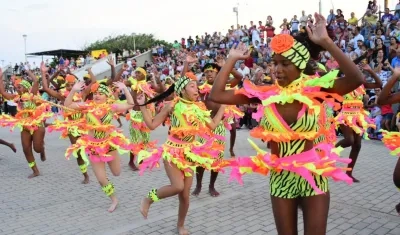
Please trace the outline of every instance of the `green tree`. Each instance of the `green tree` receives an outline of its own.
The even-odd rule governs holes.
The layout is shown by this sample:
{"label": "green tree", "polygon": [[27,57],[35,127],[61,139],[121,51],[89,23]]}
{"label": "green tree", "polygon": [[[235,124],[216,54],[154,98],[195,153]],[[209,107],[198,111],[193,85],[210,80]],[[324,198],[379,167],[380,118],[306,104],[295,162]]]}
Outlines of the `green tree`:
{"label": "green tree", "polygon": [[103,39],[95,41],[95,42],[84,45],[84,50],[90,51],[95,50],[105,49],[109,52],[118,53],[122,53],[122,49],[133,50],[136,46],[136,49],[141,51],[146,50],[156,45],[162,44],[168,51],[172,48],[172,44],[167,42],[163,40],[156,39],[152,34],[133,34],[129,35],[125,35],[109,36]]}

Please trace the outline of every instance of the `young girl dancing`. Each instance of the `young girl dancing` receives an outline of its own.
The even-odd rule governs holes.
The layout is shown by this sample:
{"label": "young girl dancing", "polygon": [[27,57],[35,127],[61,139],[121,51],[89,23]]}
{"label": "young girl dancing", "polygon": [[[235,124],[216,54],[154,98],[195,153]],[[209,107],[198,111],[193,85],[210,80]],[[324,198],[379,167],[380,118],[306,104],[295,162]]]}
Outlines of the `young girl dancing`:
{"label": "young girl dancing", "polygon": [[113,84],[126,93],[127,104],[115,103],[110,88],[104,84],[100,83],[96,83],[92,85],[91,90],[93,94],[93,101],[83,102],[73,102],[74,95],[83,90],[85,86],[84,82],[77,82],[72,88],[63,104],[67,107],[84,113],[87,121],[87,126],[83,127],[87,134],[83,134],[72,146],[68,148],[65,155],[67,158],[72,154],[77,158],[79,153],[87,165],[89,164],[89,159],[96,177],[102,187],[105,194],[110,197],[112,203],[108,210],[109,212],[113,212],[116,208],[118,201],[114,193],[114,187],[113,183],[109,181],[106,174],[105,163],[107,163],[111,171],[114,176],[119,176],[121,172],[119,154],[130,152],[132,146],[129,141],[123,134],[121,130],[117,129],[111,122],[115,113],[125,112],[133,106],[133,100],[126,86],[122,82]]}
{"label": "young girl dancing", "polygon": [[[63,115],[65,120],[60,120],[58,119],[53,122],[53,124],[48,127],[49,131],[61,131],[61,138],[69,138],[71,144],[75,144],[78,138],[84,133],[82,128],[81,128],[85,121],[83,113],[78,111],[70,110],[64,110]],[[65,84],[62,84],[64,88],[58,91],[49,88],[48,79],[48,70],[43,61],[41,65],[42,80],[43,90],[51,96],[59,100],[63,103],[71,91],[72,88],[77,81],[77,78],[71,74],[67,74],[65,78]],[[82,158],[79,151],[77,154],[77,162],[81,172],[84,177],[83,184],[89,183],[89,176],[87,172],[87,165]],[[90,92],[90,84],[83,92],[79,93],[75,93],[73,98],[73,102],[83,102],[85,98]],[[89,68],[88,71],[92,78],[95,77]]]}
{"label": "young girl dancing", "polygon": [[[238,104],[261,103],[257,113],[252,116],[260,121],[260,125],[251,131],[251,136],[270,142],[271,154],[264,152],[252,143],[257,150],[257,156],[250,158],[240,158],[232,162],[232,177],[240,178],[244,172],[257,172],[266,175],[271,169],[270,185],[271,202],[278,234],[297,234],[297,212],[300,205],[303,211],[304,225],[304,234],[325,235],[326,231],[330,197],[327,177],[351,183],[352,179],[345,174],[335,163],[346,160],[340,159],[332,145],[322,143],[314,146],[313,141],[326,131],[323,124],[327,121],[321,113],[324,112],[322,102],[326,102],[333,108],[334,101],[331,97],[341,101],[341,96],[348,93],[360,86],[363,81],[363,76],[357,67],[333,42],[328,36],[324,17],[315,13],[316,24],[311,29],[307,27],[308,35],[301,35],[294,38],[289,35],[276,35],[271,42],[271,47],[273,51],[274,75],[276,79],[276,84],[271,86],[255,86],[248,81],[244,82],[243,88],[239,92],[225,89],[229,74],[237,60],[243,60],[249,57],[249,53],[243,44],[231,49],[228,59],[218,75],[214,84],[209,98],[219,103],[228,104]],[[336,78],[338,71],[333,71],[319,78],[312,78],[302,73],[311,58],[317,58],[323,48],[336,58],[341,68],[346,77]]]}
{"label": "young girl dancing", "polygon": [[32,149],[37,153],[39,153],[42,161],[46,160],[44,144],[45,129],[44,124],[45,120],[53,116],[53,112],[49,112],[51,108],[49,104],[41,102],[41,98],[37,95],[39,88],[39,84],[38,79],[31,71],[27,70],[28,76],[33,82],[33,84],[29,81],[22,78],[12,78],[17,94],[6,93],[2,78],[3,74],[0,68],[0,93],[5,99],[13,101],[18,104],[17,109],[17,113],[14,117],[9,115],[0,115],[0,126],[7,126],[13,129],[16,127],[20,128],[21,132],[21,142],[23,149],[23,151],[29,166],[33,172],[28,178],[32,178],[41,175],[36,164]]}
{"label": "young girl dancing", "polygon": [[[147,217],[149,208],[152,203],[171,196],[179,195],[179,209],[177,227],[179,235],[189,234],[184,225],[185,219],[189,206],[189,195],[192,182],[192,176],[197,166],[201,166],[207,169],[217,169],[218,152],[210,148],[214,139],[210,138],[211,130],[215,129],[220,122],[223,116],[225,106],[222,106],[212,120],[203,102],[198,102],[199,96],[196,78],[193,74],[188,74],[179,78],[175,83],[171,85],[167,91],[156,97],[146,102],[144,95],[140,95],[137,101],[143,114],[144,120],[148,128],[152,130],[164,122],[164,121],[170,114],[170,129],[166,143],[161,147],[151,152],[142,151],[139,153],[138,162],[143,161],[140,167],[141,174],[147,168],[151,169],[159,164],[159,160],[163,159],[166,172],[171,184],[157,189],[152,189],[144,199],[141,204],[141,212],[146,219]],[[164,108],[153,118],[151,114],[145,105],[162,100],[172,94],[174,91],[177,96],[173,102],[166,104]],[[200,144],[195,137],[200,135],[203,138],[209,140],[204,144]]]}

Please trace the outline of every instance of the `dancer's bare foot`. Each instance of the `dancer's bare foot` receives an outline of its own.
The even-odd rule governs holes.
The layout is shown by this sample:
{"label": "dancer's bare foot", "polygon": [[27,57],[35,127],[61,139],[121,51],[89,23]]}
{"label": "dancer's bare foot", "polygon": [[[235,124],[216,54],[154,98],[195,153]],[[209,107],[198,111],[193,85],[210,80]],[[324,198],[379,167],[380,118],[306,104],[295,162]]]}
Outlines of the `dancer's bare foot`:
{"label": "dancer's bare foot", "polygon": [[30,176],[29,174],[28,179],[31,179],[35,177],[40,176],[40,172],[39,171],[34,171]]}
{"label": "dancer's bare foot", "polygon": [[210,186],[209,189],[209,194],[213,197],[218,197],[220,195],[219,192],[217,192],[215,188]]}
{"label": "dancer's bare foot", "polygon": [[400,216],[400,203],[396,205],[395,208],[399,216]]}
{"label": "dancer's bare foot", "polygon": [[194,196],[198,196],[200,194],[201,190],[201,186],[196,186],[195,190],[192,192],[193,197]]}
{"label": "dancer's bare foot", "polygon": [[138,171],[139,169],[133,162],[129,162],[128,164],[130,167],[132,171]]}
{"label": "dancer's bare foot", "polygon": [[41,154],[40,152],[40,157],[42,162],[46,161],[46,156],[44,150]]}
{"label": "dancer's bare foot", "polygon": [[8,146],[11,150],[12,148],[12,150],[15,154],[17,151],[17,150],[14,144],[11,144]]}
{"label": "dancer's bare foot", "polygon": [[84,174],[84,181],[83,179],[82,184],[88,184],[89,182],[89,176],[86,174],[88,173]]}
{"label": "dancer's bare foot", "polygon": [[235,154],[233,149],[228,150],[230,151],[231,158],[235,158]]}
{"label": "dancer's bare foot", "polygon": [[178,234],[181,235],[189,235],[189,232],[186,228],[182,227],[178,227],[177,230],[178,230]]}
{"label": "dancer's bare foot", "polygon": [[115,198],[110,199],[112,200],[112,204],[110,206],[108,210],[108,212],[112,213],[116,208],[118,204],[118,200]]}
{"label": "dancer's bare foot", "polygon": [[149,209],[151,204],[152,204],[152,200],[146,197],[144,198],[143,199],[141,203],[140,210],[140,211],[144,218],[147,219]]}
{"label": "dancer's bare foot", "polygon": [[351,174],[348,174],[349,177],[352,178],[353,182],[355,183],[359,183],[360,181],[352,176]]}

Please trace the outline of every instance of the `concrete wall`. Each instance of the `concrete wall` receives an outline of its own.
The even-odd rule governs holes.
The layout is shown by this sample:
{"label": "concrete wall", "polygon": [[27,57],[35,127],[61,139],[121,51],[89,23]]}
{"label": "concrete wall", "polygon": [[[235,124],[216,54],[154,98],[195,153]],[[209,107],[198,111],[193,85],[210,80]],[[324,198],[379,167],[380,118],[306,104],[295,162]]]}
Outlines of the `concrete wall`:
{"label": "concrete wall", "polygon": [[[110,77],[111,75],[111,71],[110,67],[107,62],[107,58],[102,58],[104,59],[97,60],[95,63],[88,65],[85,66],[80,69],[73,72],[75,76],[82,80],[84,75],[87,74],[86,69],[90,67],[91,67],[94,74],[98,80],[104,79],[105,76]],[[136,59],[138,67],[139,66],[143,66],[146,60],[150,62],[152,61],[152,56],[151,51],[148,51],[138,56],[132,58],[132,59]],[[122,67],[124,63],[125,62],[123,62],[116,65],[116,72],[118,72]],[[114,61],[116,61],[115,54],[112,54]]]}

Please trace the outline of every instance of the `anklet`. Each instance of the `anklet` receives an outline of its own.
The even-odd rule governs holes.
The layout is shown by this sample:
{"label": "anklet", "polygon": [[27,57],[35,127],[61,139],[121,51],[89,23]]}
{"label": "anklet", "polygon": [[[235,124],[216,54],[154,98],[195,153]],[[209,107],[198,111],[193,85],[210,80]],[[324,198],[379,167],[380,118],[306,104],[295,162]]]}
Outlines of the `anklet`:
{"label": "anklet", "polygon": [[79,165],[80,169],[80,170],[83,174],[87,172],[87,165],[85,164],[81,164],[83,165]]}
{"label": "anklet", "polygon": [[107,185],[102,187],[103,192],[109,197],[114,194],[115,189],[114,186],[112,182],[109,182]]}
{"label": "anklet", "polygon": [[36,165],[35,161],[28,163],[29,167],[31,168],[35,166]]}
{"label": "anklet", "polygon": [[152,200],[154,202],[156,202],[160,200],[157,195],[157,189],[152,189],[148,194],[148,198]]}

